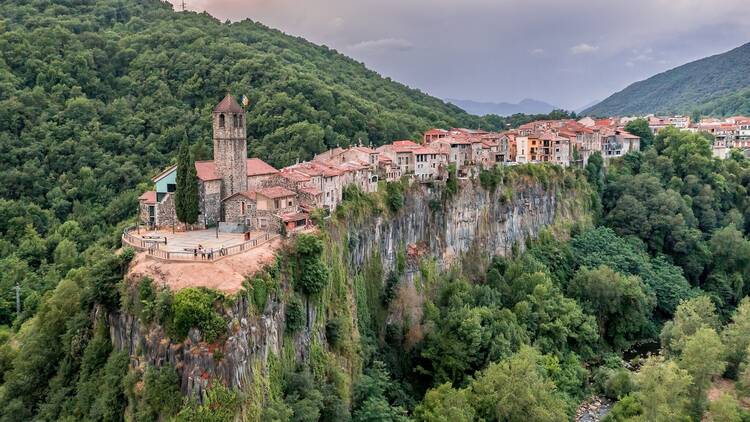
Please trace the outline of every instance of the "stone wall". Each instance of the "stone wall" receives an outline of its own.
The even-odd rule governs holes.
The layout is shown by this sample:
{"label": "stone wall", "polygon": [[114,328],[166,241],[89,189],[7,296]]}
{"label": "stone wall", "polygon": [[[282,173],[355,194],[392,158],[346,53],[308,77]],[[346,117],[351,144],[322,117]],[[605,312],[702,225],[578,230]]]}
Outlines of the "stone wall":
{"label": "stone wall", "polygon": [[212,181],[199,182],[199,195],[200,199],[199,208],[201,211],[200,219],[205,221],[207,225],[215,225],[221,218],[221,188],[222,180],[210,180]]}
{"label": "stone wall", "polygon": [[[244,223],[251,227],[253,226],[252,222],[255,220],[256,208],[256,202],[242,195],[236,195],[225,200],[223,204],[226,222],[239,223]],[[245,211],[243,215],[242,211],[242,203],[245,202]]]}
{"label": "stone wall", "polygon": [[247,190],[256,190],[264,187],[275,186],[286,186],[278,184],[271,183],[272,180],[280,179],[287,180],[287,179],[278,176],[271,174],[273,175],[247,176]]}
{"label": "stone wall", "polygon": [[164,197],[161,202],[157,204],[156,211],[156,223],[158,227],[170,227],[178,225],[179,223],[176,217],[176,214],[174,200],[174,195],[168,192]]}

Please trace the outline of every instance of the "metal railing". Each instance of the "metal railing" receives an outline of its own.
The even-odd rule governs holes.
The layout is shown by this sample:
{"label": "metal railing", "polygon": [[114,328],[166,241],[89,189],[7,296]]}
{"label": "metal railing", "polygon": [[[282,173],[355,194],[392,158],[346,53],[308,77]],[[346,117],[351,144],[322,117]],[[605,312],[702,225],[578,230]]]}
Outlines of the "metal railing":
{"label": "metal railing", "polygon": [[128,227],[123,231],[122,242],[140,251],[144,251],[150,256],[162,260],[175,261],[213,262],[223,258],[245,252],[250,250],[279,237],[279,234],[265,233],[259,235],[240,244],[222,248],[204,249],[200,251],[196,249],[180,251],[172,251],[161,249],[159,245],[162,241],[145,239],[131,235],[130,233],[135,227]]}

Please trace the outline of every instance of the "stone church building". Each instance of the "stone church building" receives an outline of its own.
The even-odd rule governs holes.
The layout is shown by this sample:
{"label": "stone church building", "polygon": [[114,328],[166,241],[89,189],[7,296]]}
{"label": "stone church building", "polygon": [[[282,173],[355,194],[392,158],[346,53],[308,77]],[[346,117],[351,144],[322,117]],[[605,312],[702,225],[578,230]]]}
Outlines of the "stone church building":
{"label": "stone church building", "polygon": [[[220,228],[233,231],[261,228],[272,230],[292,215],[307,222],[307,214],[297,212],[296,193],[277,189],[269,191],[269,181],[280,172],[260,159],[247,157],[247,146],[245,112],[232,95],[228,94],[212,111],[213,147],[213,160],[195,162],[199,196],[199,216],[197,226],[209,227],[220,223]],[[152,179],[156,190],[146,192],[139,198],[141,222],[151,227],[171,227],[178,224],[175,213],[174,196],[176,189],[176,166],[171,166]],[[256,210],[261,211],[262,217],[256,217]],[[226,200],[231,200],[230,206],[226,208]],[[237,198],[242,198],[242,202],[237,202]],[[284,213],[276,218],[272,216]],[[295,196],[292,201],[288,196]]]}

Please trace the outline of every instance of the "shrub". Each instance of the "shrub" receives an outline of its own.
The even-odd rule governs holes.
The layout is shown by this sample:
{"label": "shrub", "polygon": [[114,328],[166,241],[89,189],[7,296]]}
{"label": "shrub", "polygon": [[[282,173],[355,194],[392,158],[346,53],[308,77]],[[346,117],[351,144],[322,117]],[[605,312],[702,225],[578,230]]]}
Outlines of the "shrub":
{"label": "shrub", "polygon": [[397,274],[391,271],[386,279],[386,284],[382,296],[383,304],[387,306],[391,302],[395,296],[396,292],[396,287],[399,280]]}
{"label": "shrub", "polygon": [[259,312],[263,312],[266,306],[268,300],[269,292],[270,288],[272,287],[272,283],[268,280],[260,277],[255,277],[250,284],[251,293],[251,299],[256,308]]}
{"label": "shrub", "polygon": [[214,310],[213,304],[219,295],[206,289],[200,288],[188,288],[178,292],[174,297],[174,302],[172,308],[172,327],[175,333],[178,338],[184,338],[188,333],[191,328],[198,328],[201,332],[205,341],[212,342],[225,332],[226,328],[224,319]]}
{"label": "shrub", "polygon": [[610,372],[609,376],[604,385],[604,394],[608,397],[614,399],[618,399],[628,394],[633,391],[634,385],[630,371],[624,368],[618,369]]}
{"label": "shrub", "polygon": [[295,248],[297,263],[297,275],[295,279],[295,286],[298,290],[307,295],[316,295],[326,286],[329,274],[328,269],[321,260],[321,256],[323,249],[323,243],[319,237],[311,235],[300,235],[297,239]]}
{"label": "shrub", "polygon": [[286,330],[290,333],[294,333],[300,330],[304,326],[305,322],[305,315],[302,302],[296,297],[293,297],[287,305],[286,312]]}
{"label": "shrub", "polygon": [[390,210],[395,213],[396,212],[403,207],[404,203],[403,189],[403,185],[398,182],[386,182],[386,202]]}
{"label": "shrub", "polygon": [[181,394],[179,388],[180,381],[178,375],[173,367],[160,367],[162,368],[149,367],[146,371],[144,377],[142,402],[138,408],[136,420],[153,420],[168,419],[168,417],[176,414],[180,407],[181,403]]}
{"label": "shrub", "polygon": [[149,277],[143,277],[138,284],[138,304],[137,306],[139,319],[144,323],[148,324],[153,321],[154,313],[154,307],[156,296],[156,290],[154,289],[153,282]]}
{"label": "shrub", "polygon": [[486,190],[493,192],[501,182],[502,184],[503,172],[502,167],[498,166],[495,166],[489,170],[481,169],[480,171],[479,178],[481,186]]}
{"label": "shrub", "polygon": [[331,346],[336,347],[340,345],[343,338],[343,324],[341,320],[337,318],[334,318],[326,322],[326,337],[328,342]]}
{"label": "shrub", "polygon": [[448,166],[448,178],[446,184],[446,191],[449,197],[454,194],[458,192],[457,169],[454,163]]}
{"label": "shrub", "polygon": [[303,260],[300,276],[298,278],[298,286],[302,292],[308,295],[315,295],[322,291],[328,280],[328,269],[319,258],[317,259],[311,259]]}
{"label": "shrub", "polygon": [[129,246],[127,246],[122,250],[121,257],[124,266],[132,261],[136,254],[136,253],[135,249]]}

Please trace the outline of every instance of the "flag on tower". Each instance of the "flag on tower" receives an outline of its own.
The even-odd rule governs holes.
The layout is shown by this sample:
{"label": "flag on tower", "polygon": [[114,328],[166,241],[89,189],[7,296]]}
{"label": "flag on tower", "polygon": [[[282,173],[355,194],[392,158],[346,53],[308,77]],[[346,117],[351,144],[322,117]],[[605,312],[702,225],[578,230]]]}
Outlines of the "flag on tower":
{"label": "flag on tower", "polygon": [[249,98],[247,96],[243,95],[242,95],[241,99],[241,103],[243,107],[247,108],[249,106],[250,102]]}

